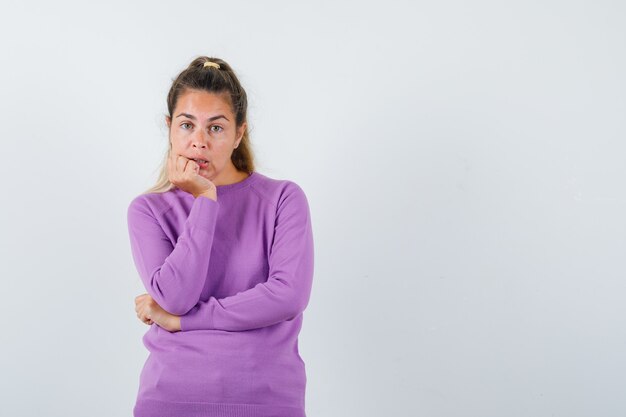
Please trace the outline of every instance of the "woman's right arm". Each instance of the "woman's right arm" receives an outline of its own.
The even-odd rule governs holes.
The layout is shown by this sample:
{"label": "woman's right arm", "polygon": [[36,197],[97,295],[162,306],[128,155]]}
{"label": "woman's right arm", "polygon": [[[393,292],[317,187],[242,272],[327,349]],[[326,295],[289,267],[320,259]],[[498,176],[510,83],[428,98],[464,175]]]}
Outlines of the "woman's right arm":
{"label": "woman's right arm", "polygon": [[205,196],[199,196],[195,198],[189,215],[174,247],[163,230],[148,202],[144,197],[138,195],[130,204],[127,211],[128,226],[132,256],[141,279],[149,295],[166,311],[175,315],[182,315],[186,313],[198,303],[208,271],[213,240],[219,206],[218,202]]}

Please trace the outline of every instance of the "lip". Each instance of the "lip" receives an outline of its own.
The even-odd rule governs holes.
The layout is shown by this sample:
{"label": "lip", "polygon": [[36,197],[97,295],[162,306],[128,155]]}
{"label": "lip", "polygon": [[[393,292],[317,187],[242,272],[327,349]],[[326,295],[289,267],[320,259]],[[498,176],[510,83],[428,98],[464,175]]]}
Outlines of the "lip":
{"label": "lip", "polygon": [[[206,163],[202,162],[200,162],[196,161],[196,162],[202,170],[203,169],[207,169],[208,167],[208,165],[210,161]],[[198,159],[202,159],[204,158],[200,158]]]}
{"label": "lip", "polygon": [[202,156],[197,156],[193,157],[191,157],[187,158],[190,159],[194,160],[201,159],[209,162],[211,161],[207,158]]}

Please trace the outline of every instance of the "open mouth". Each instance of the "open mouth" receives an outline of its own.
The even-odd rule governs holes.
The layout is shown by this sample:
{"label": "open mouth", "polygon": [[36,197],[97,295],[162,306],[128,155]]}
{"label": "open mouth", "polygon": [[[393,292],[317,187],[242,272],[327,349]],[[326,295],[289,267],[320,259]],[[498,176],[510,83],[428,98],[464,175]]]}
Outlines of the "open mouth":
{"label": "open mouth", "polygon": [[202,159],[192,158],[192,160],[193,160],[202,166],[206,166],[209,162],[209,161]]}

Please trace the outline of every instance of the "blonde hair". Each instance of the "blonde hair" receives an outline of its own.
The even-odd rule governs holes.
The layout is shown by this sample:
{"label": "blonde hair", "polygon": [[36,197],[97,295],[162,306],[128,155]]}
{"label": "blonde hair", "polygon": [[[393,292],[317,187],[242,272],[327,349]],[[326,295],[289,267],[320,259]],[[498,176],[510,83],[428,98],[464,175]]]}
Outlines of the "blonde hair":
{"label": "blonde hair", "polygon": [[[231,66],[221,58],[201,56],[196,58],[174,79],[167,97],[167,102],[169,117],[172,118],[175,107],[180,96],[189,90],[198,90],[223,95],[230,103],[232,111],[235,115],[236,127],[240,127],[247,119],[247,95]],[[250,173],[255,170],[254,155],[247,125],[240,142],[233,152],[230,158],[238,171]],[[159,168],[159,173],[156,183],[141,194],[166,192],[176,187],[169,181],[167,169],[167,161],[171,147],[168,137],[169,148],[165,153]]]}

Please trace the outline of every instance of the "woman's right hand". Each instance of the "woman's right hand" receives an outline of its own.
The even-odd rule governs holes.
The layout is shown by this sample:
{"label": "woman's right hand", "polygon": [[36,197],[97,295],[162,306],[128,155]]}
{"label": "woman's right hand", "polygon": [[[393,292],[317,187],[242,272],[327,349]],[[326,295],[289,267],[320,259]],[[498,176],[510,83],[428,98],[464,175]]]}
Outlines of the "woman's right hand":
{"label": "woman's right hand", "polygon": [[168,178],[170,182],[179,188],[191,194],[195,197],[202,195],[217,201],[217,192],[215,184],[208,179],[199,174],[199,166],[194,160],[175,153],[170,149],[167,162]]}

